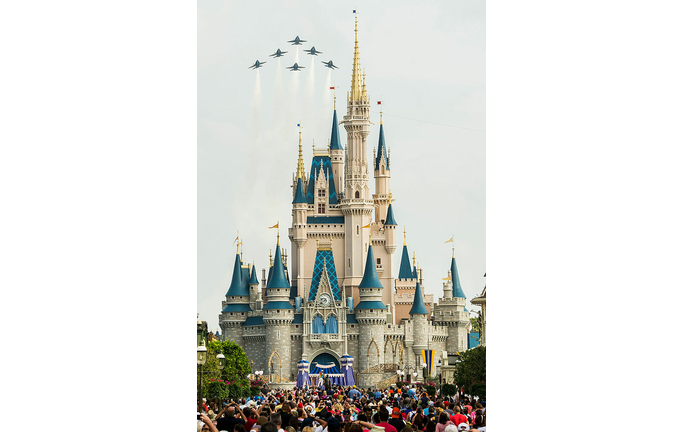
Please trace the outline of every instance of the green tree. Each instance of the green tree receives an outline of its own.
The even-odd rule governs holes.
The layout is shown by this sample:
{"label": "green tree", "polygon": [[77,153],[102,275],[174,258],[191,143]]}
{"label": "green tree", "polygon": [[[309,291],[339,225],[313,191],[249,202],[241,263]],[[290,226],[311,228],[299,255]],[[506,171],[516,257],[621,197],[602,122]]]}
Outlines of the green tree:
{"label": "green tree", "polygon": [[446,383],[447,384],[443,384],[441,392],[442,395],[447,396],[453,396],[455,395],[457,391],[457,387],[456,386],[452,384]]}
{"label": "green tree", "polygon": [[211,341],[208,346],[209,350],[215,352],[214,357],[218,352],[222,352],[226,359],[224,368],[221,374],[221,378],[226,381],[243,383],[243,382],[251,372],[249,361],[243,349],[238,345],[230,341]]}
{"label": "green tree", "polygon": [[470,321],[472,326],[472,331],[475,332],[480,332],[480,324],[478,318],[470,317]]}
{"label": "green tree", "polygon": [[455,383],[459,386],[465,386],[466,392],[481,397],[485,397],[486,374],[486,348],[483,346],[479,346],[473,349],[465,351],[460,354],[460,361],[457,365],[455,376]]}

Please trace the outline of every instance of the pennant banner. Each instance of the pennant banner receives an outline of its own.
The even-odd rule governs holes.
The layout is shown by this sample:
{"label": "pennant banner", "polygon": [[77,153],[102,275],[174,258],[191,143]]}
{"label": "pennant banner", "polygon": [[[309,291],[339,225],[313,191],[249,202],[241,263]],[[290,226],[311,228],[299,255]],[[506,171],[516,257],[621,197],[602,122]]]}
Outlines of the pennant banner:
{"label": "pennant banner", "polygon": [[269,227],[269,229],[275,228],[279,228],[279,223],[278,223],[273,226]]}
{"label": "pennant banner", "polygon": [[435,374],[435,350],[422,350],[423,363],[427,363],[427,372],[428,376],[434,376]]}

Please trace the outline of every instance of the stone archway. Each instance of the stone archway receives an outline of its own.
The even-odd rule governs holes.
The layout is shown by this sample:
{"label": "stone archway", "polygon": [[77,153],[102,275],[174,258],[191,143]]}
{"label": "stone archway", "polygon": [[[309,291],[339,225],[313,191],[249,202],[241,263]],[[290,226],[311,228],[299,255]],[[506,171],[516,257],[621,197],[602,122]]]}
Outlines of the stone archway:
{"label": "stone archway", "polygon": [[276,357],[278,362],[277,365],[277,382],[281,382],[281,377],[282,363],[281,358],[279,354],[275,348],[270,356],[267,364],[268,368],[269,380],[274,383],[273,376],[276,371],[274,370],[273,357]]}

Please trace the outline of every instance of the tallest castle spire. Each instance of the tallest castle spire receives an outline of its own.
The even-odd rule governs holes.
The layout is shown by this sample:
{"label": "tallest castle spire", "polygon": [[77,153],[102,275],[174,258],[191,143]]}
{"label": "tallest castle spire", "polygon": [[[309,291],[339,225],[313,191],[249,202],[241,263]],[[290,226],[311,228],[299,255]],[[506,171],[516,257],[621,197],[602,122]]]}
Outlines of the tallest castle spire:
{"label": "tallest castle spire", "polygon": [[360,60],[357,29],[357,15],[355,18],[355,42],[353,63],[352,72],[351,97],[351,101],[364,100],[363,96],[362,87]]}

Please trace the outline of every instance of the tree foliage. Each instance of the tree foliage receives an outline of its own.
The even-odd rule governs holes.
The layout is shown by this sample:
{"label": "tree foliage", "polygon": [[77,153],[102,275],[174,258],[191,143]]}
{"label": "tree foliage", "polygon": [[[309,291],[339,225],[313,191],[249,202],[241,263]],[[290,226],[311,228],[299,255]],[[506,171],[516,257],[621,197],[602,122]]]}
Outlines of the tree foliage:
{"label": "tree foliage", "polygon": [[221,376],[222,379],[232,382],[245,380],[251,371],[249,361],[243,349],[238,345],[230,341],[211,341],[209,344],[209,350],[215,352],[214,357],[218,352],[222,352],[224,354],[226,361],[225,367],[222,371]]}
{"label": "tree foliage", "polygon": [[228,392],[228,388],[223,381],[213,381],[208,383],[207,390],[207,398],[210,400],[222,400],[227,399],[229,394]]}
{"label": "tree foliage", "polygon": [[460,361],[457,365],[455,376],[455,383],[459,386],[465,386],[467,392],[471,394],[475,390],[479,393],[485,394],[486,374],[486,346],[478,346],[476,348],[462,352],[460,356]]}
{"label": "tree foliage", "polygon": [[447,383],[442,385],[441,394],[445,396],[454,396],[457,392],[457,387],[453,384],[452,384]]}
{"label": "tree foliage", "polygon": [[436,393],[436,387],[432,385],[426,385],[425,388],[425,390],[429,396],[434,396]]}

